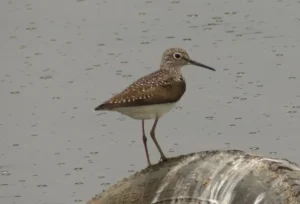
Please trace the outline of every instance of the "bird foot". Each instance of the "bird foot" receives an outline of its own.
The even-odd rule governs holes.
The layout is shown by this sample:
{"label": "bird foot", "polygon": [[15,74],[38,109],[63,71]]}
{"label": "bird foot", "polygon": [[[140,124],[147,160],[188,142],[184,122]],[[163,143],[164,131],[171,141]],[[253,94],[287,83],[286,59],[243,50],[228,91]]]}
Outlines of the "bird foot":
{"label": "bird foot", "polygon": [[161,157],[159,161],[160,162],[164,162],[168,160],[169,159],[165,157]]}

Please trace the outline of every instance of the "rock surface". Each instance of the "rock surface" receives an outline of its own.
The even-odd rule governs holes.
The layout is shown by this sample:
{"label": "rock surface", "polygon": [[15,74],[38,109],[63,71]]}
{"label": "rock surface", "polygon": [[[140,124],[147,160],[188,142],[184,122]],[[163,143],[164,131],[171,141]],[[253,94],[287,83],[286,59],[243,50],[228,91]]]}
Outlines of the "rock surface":
{"label": "rock surface", "polygon": [[267,158],[250,154],[237,150],[229,150],[227,151],[207,151],[174,157],[165,162],[161,162],[145,169],[127,178],[112,186],[106,191],[96,196],[89,201],[88,204],[115,204],[119,203],[160,204],[178,203],[203,204],[285,204],[289,203],[292,204],[300,203],[300,170],[299,166],[286,160]]}

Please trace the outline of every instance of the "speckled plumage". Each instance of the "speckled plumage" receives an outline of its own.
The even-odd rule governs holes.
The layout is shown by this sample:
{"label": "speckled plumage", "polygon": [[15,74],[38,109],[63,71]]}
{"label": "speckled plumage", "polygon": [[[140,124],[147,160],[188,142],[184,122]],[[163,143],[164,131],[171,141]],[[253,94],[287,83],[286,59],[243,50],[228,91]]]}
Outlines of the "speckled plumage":
{"label": "speckled plumage", "polygon": [[156,119],[150,132],[151,137],[160,153],[162,161],[166,159],[166,157],[162,151],[155,137],[155,133],[154,132],[159,118],[172,109],[177,101],[182,97],[186,90],[186,85],[180,69],[184,66],[191,64],[209,69],[215,71],[214,69],[198,62],[191,60],[186,51],[180,48],[170,48],[164,52],[161,60],[160,69],[141,78],[134,82],[121,92],[115,95],[94,109],[97,110],[108,110],[115,111],[128,116],[134,119],[142,120],[143,138],[142,136],[148,164],[150,165],[150,163],[147,145],[147,140],[144,128],[144,120],[151,119]]}
{"label": "speckled plumage", "polygon": [[123,107],[138,106],[158,104],[171,103],[177,102],[181,98],[184,93],[186,89],[186,85],[182,75],[179,70],[165,69],[161,69],[139,79],[130,85],[123,91],[121,93],[117,94],[110,99],[99,106],[98,109],[109,110],[116,108]]}

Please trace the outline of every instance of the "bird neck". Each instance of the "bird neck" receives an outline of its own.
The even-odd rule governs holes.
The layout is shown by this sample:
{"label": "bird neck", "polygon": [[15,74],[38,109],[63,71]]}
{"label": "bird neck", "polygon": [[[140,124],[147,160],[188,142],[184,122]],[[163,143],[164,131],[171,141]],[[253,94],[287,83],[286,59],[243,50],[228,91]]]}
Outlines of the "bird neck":
{"label": "bird neck", "polygon": [[169,70],[173,72],[178,72],[182,73],[181,72],[182,65],[178,65],[170,63],[161,63],[160,68],[161,69]]}
{"label": "bird neck", "polygon": [[171,66],[167,67],[163,67],[159,68],[163,71],[164,71],[168,73],[168,75],[172,76],[172,77],[177,79],[177,77],[179,81],[180,80],[184,77],[182,77],[181,67]]}

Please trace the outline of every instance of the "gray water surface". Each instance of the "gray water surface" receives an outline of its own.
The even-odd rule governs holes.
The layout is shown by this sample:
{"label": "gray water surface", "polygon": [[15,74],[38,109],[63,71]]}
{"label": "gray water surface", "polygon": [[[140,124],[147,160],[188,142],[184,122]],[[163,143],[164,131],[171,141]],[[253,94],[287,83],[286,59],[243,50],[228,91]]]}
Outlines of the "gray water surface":
{"label": "gray water surface", "polygon": [[[174,109],[160,120],[157,129],[157,138],[168,157],[205,150],[218,149],[239,149],[271,157],[285,158],[300,164],[300,125],[300,73],[299,64],[300,42],[300,2],[296,0],[278,1],[269,0],[191,1],[138,1],[54,0],[50,1],[32,0],[5,0],[0,2],[0,96],[1,100],[0,113],[0,203],[45,204],[56,204],[83,203],[115,182],[146,166],[146,160],[142,143],[141,123],[116,113],[94,112],[96,106],[140,77],[158,69],[162,52],[168,47],[181,47],[187,49],[191,58],[216,68],[216,73],[192,66],[184,67],[183,73],[187,81],[187,92]],[[153,163],[158,162],[159,154],[149,139],[150,156]],[[149,132],[153,121],[146,121],[146,127]]]}

